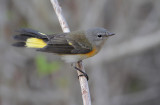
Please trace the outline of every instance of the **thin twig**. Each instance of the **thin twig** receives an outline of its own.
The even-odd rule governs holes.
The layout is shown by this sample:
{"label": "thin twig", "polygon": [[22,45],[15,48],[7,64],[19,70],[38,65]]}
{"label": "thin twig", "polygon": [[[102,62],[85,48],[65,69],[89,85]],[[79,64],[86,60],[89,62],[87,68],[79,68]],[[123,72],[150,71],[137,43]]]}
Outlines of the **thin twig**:
{"label": "thin twig", "polygon": [[[89,88],[87,79],[83,76],[80,76],[79,79],[80,84],[81,88],[83,103],[83,105],[91,105],[91,101]],[[81,69],[81,70],[85,72],[84,65],[83,67],[82,61],[78,61],[80,62],[77,62],[77,67]],[[77,71],[78,73],[78,75],[82,75],[81,72]]]}
{"label": "thin twig", "polygon": [[[85,77],[82,76],[78,78],[80,79],[79,80],[81,88],[83,103],[83,105],[91,105],[90,90],[89,92],[88,82]],[[59,4],[57,0],[50,0],[56,13],[60,23],[61,27],[64,33],[65,32],[70,32],[70,30],[66,21],[63,15],[61,7],[60,8]],[[85,72],[82,62],[83,61],[80,61],[76,63],[76,66],[80,69]],[[79,75],[80,75],[82,74],[78,71],[77,70],[78,74]]]}
{"label": "thin twig", "polygon": [[68,25],[63,15],[61,7],[60,8],[59,4],[57,0],[50,0],[52,4],[58,18],[62,29],[64,33],[65,32],[70,32],[70,30]]}

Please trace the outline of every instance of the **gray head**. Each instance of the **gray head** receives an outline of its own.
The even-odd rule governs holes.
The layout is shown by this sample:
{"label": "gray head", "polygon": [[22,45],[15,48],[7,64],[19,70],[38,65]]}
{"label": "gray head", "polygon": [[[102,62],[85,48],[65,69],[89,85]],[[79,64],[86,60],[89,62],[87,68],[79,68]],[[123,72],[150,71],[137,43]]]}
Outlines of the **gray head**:
{"label": "gray head", "polygon": [[101,46],[109,36],[115,35],[115,34],[110,32],[103,28],[97,27],[98,28],[93,28],[86,30],[86,36],[89,41],[93,44],[97,46]]}

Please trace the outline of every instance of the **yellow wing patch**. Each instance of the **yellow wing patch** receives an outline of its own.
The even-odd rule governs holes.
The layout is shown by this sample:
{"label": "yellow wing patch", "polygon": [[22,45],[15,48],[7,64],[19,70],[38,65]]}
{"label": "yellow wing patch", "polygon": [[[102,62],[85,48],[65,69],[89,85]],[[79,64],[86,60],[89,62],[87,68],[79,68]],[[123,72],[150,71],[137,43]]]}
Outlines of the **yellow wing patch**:
{"label": "yellow wing patch", "polygon": [[28,40],[27,38],[26,45],[24,46],[31,48],[42,48],[46,46],[48,44],[46,43],[41,39],[35,38],[29,38]]}
{"label": "yellow wing patch", "polygon": [[74,45],[70,42],[68,42],[69,45]]}
{"label": "yellow wing patch", "polygon": [[39,32],[38,33],[42,35],[46,35],[46,34]]}

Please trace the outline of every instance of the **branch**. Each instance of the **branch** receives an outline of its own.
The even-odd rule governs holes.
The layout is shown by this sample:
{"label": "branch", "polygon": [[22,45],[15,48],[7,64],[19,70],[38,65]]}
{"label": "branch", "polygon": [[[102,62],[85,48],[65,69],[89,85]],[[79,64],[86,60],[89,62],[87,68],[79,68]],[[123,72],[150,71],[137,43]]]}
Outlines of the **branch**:
{"label": "branch", "polygon": [[57,16],[60,23],[61,27],[64,33],[65,32],[70,32],[69,26],[68,25],[63,15],[61,7],[60,8],[59,4],[57,0],[50,0],[52,4]]}
{"label": "branch", "polygon": [[[82,77],[79,77],[79,80],[81,88],[83,103],[83,105],[91,105],[90,93],[89,91],[88,82],[84,76],[80,76]],[[59,4],[57,0],[50,0],[56,13],[60,23],[61,27],[64,33],[65,32],[70,32],[70,30],[66,21],[63,15],[61,7],[60,8]],[[84,68],[82,64],[82,61],[80,61],[76,63],[76,66],[80,69],[85,72]],[[80,75],[82,74],[78,71],[77,70],[79,76]]]}

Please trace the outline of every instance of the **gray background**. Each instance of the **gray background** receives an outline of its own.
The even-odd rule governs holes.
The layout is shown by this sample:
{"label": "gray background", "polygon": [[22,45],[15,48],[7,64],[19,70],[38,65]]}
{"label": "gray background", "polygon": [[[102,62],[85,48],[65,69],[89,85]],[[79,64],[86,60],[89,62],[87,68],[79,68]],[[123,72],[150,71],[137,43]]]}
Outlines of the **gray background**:
{"label": "gray background", "polygon": [[[116,35],[110,38],[101,52],[96,56],[84,61],[85,68],[90,78],[89,83],[91,93],[92,103],[94,105],[160,105],[160,30],[160,0],[59,0],[60,4],[61,5],[66,19],[71,30],[86,29],[92,27],[102,27],[106,28],[112,32],[116,33]],[[62,32],[62,31],[55,13],[49,0],[0,0],[0,105],[82,105],[81,93],[76,71],[67,64],[61,61],[58,56],[51,54],[36,52],[30,49],[21,49],[12,47],[11,45],[14,41],[11,37],[15,34],[15,30],[22,27],[32,28],[48,34]],[[42,76],[38,75],[35,60],[38,54],[44,55],[47,58],[48,62],[56,61],[57,62],[61,62],[61,67],[55,72]]]}

